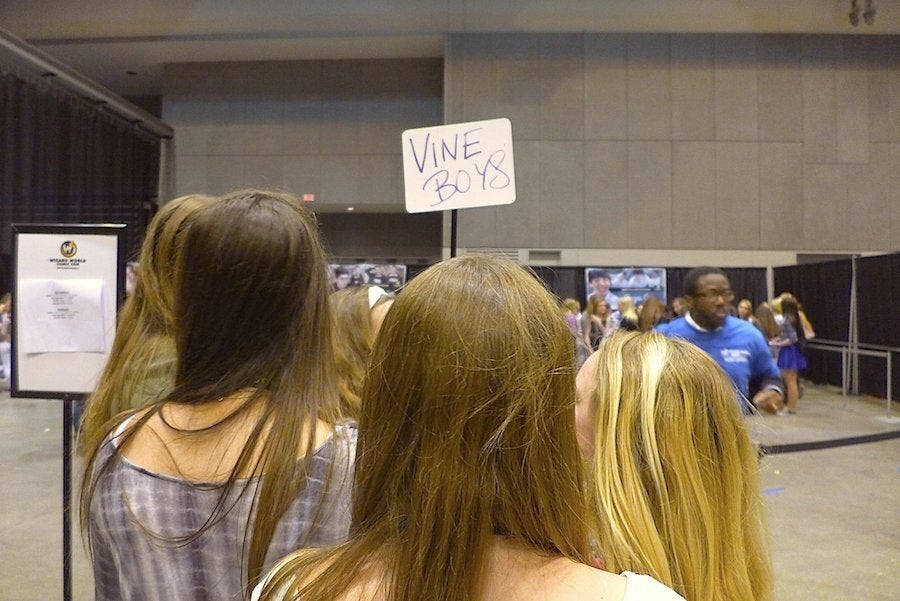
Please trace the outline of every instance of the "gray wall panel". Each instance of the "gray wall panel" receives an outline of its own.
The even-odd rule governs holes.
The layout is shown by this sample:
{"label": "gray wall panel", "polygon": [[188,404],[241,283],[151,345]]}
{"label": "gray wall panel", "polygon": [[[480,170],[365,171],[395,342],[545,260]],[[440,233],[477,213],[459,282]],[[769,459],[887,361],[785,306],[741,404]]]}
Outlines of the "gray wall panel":
{"label": "gray wall panel", "polygon": [[672,213],[671,142],[638,142],[628,142],[628,202],[627,225],[628,239],[625,248],[654,248],[663,249],[672,247]]}
{"label": "gray wall panel", "polygon": [[759,183],[758,144],[746,142],[724,142],[716,144],[716,225],[715,229],[716,247],[721,248],[754,249],[759,247],[759,208],[758,191]]}
{"label": "gray wall panel", "polygon": [[610,34],[599,36],[585,36],[584,47],[584,105],[585,135],[586,139],[626,140],[628,136],[628,120],[627,36],[623,34]]}
{"label": "gray wall panel", "polygon": [[[847,166],[831,164],[807,164],[804,169],[804,247],[809,248],[846,248],[849,242],[850,234],[847,224],[847,217],[850,207],[846,172]],[[854,232],[858,235],[869,236],[868,232]]]}
{"label": "gray wall panel", "polygon": [[615,141],[586,141],[585,146],[584,170],[585,192],[582,214],[584,223],[583,236],[583,247],[588,248],[621,248],[627,246],[628,239],[627,222],[629,209],[628,202],[628,143]]}
{"label": "gray wall panel", "polygon": [[571,247],[582,244],[584,224],[578,217],[584,200],[584,151],[582,142],[545,142],[540,145],[540,226],[538,244],[540,248],[552,248]]}
{"label": "gray wall panel", "polygon": [[670,58],[670,35],[629,35],[627,39],[627,66],[628,88],[627,92],[628,112],[628,136],[630,140],[666,140],[671,138],[671,122],[672,116]]}
{"label": "gray wall panel", "polygon": [[759,208],[760,248],[771,249],[781,249],[802,248],[804,236],[803,221],[803,187],[802,183],[803,161],[803,149],[801,143],[762,143],[759,149]]}
{"label": "gray wall panel", "polygon": [[[372,210],[403,211],[399,134],[403,129],[505,116],[511,117],[516,148],[519,199],[514,207],[460,211],[460,247],[488,248],[733,250],[737,251],[898,249],[900,201],[897,197],[900,77],[897,61],[900,40],[886,36],[792,36],[621,34],[450,35],[445,59],[280,62],[245,65],[193,63],[166,66],[163,117],[175,127],[175,192],[221,192],[255,184],[316,194],[318,210],[342,210],[351,204]],[[444,226],[443,245],[449,245],[448,228]]]}
{"label": "gray wall panel", "polygon": [[672,144],[672,226],[673,246],[680,248],[692,248],[703,249],[716,248],[716,142],[678,142]]}
{"label": "gray wall panel", "polygon": [[756,65],[756,37],[747,35],[715,35],[715,113],[716,139],[726,141],[758,140],[758,99]]}
{"label": "gray wall panel", "polygon": [[715,140],[715,92],[714,39],[713,35],[692,35],[690,36],[672,36],[671,41],[672,131],[672,140]]}

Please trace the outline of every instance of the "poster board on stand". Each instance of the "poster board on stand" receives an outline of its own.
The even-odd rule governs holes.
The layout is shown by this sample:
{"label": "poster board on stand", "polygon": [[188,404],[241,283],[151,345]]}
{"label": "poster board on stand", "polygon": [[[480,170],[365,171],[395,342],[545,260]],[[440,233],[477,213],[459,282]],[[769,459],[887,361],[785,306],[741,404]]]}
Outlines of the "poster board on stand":
{"label": "poster board on stand", "polygon": [[124,292],[125,267],[123,243],[124,224],[87,225],[13,224],[12,361],[11,396],[18,397],[61,399],[88,395],[93,391],[112,349],[115,333],[117,312]]}

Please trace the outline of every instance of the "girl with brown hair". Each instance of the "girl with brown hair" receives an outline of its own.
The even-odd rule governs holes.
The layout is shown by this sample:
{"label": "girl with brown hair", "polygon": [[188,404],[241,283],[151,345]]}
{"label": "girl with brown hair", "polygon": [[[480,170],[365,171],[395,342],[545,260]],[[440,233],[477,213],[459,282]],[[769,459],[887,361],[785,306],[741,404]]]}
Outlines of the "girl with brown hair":
{"label": "girl with brown hair", "polygon": [[97,388],[87,399],[79,431],[79,448],[95,448],[104,435],[106,422],[123,411],[144,407],[159,400],[173,388],[175,373],[174,316],[174,275],[185,234],[199,211],[212,203],[212,196],[190,195],[171,200],[160,209],[149,224],[141,249],[134,292],[127,298],[118,318],[113,348]]}
{"label": "girl with brown hair", "polygon": [[344,414],[347,418],[358,419],[359,415],[363,382],[366,369],[376,337],[386,314],[393,302],[393,297],[377,286],[359,286],[340,289],[330,295],[329,303],[334,331],[332,338],[334,347],[338,381],[338,388]]}
{"label": "girl with brown hair", "polygon": [[582,461],[575,436],[572,338],[553,297],[533,275],[510,261],[484,256],[465,256],[437,264],[413,279],[396,299],[376,343],[363,394],[353,511],[353,538],[347,543],[330,549],[301,551],[284,560],[258,592],[263,599],[418,601],[435,598],[445,601],[519,599],[677,599],[673,592],[647,577],[614,575],[591,567]]}
{"label": "girl with brown hair", "polygon": [[327,266],[314,219],[293,197],[254,190],[232,193],[199,212],[186,235],[175,275],[174,331],[177,362],[173,389],[158,402],[115,419],[98,445],[89,449],[81,502],[82,527],[92,555],[96,599],[238,599],[247,596],[260,575],[280,557],[298,547],[339,543],[348,534],[350,477],[356,430],[342,424],[334,376],[327,303],[329,288]]}

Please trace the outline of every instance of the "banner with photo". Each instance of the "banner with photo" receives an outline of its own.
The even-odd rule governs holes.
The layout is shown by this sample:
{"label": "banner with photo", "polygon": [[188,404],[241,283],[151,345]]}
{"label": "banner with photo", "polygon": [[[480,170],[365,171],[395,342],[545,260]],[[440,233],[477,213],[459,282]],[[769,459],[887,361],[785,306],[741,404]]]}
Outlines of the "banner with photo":
{"label": "banner with photo", "polygon": [[352,286],[375,285],[379,286],[389,293],[393,293],[406,282],[407,272],[407,265],[389,264],[363,263],[361,264],[329,264],[333,290],[338,290]]}
{"label": "banner with photo", "polygon": [[639,305],[650,295],[657,296],[663,303],[667,303],[666,288],[666,268],[652,267],[586,267],[585,273],[586,299],[599,294],[603,296],[612,309],[617,309],[619,297],[630,296],[633,300],[635,305]]}

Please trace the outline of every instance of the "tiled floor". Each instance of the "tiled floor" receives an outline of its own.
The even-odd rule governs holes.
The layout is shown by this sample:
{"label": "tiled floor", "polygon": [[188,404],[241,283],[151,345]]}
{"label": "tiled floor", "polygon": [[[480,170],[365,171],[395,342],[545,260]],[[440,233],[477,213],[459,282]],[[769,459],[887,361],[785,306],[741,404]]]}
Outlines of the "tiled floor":
{"label": "tiled floor", "polygon": [[[827,449],[766,456],[761,463],[776,575],[776,600],[781,601],[893,601],[900,596],[900,437],[891,440]],[[62,402],[56,401],[10,398],[5,391],[0,394],[0,544],[0,601],[42,601],[62,599],[62,520],[61,516],[62,466]],[[795,417],[762,416],[747,418],[754,439],[765,445],[805,442],[900,430],[900,419],[891,424],[877,418],[886,416],[884,401],[854,397],[844,400],[836,390],[808,386]],[[92,600],[91,574],[76,529],[73,535],[73,600]],[[894,403],[893,414],[900,417],[900,406]]]}

